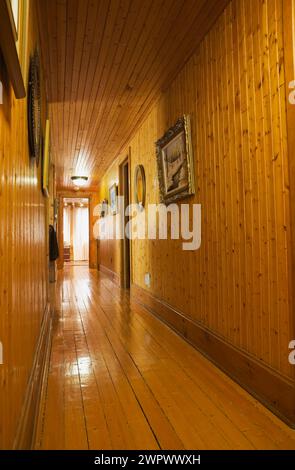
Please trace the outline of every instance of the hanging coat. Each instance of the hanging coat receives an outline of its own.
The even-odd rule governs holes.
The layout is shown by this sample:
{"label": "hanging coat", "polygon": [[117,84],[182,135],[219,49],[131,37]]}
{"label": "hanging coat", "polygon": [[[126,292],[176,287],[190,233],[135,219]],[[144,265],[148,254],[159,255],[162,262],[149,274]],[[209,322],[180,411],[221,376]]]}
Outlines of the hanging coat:
{"label": "hanging coat", "polygon": [[49,225],[49,255],[50,261],[55,261],[59,256],[59,251],[57,238],[56,231],[55,231],[53,226],[51,225]]}

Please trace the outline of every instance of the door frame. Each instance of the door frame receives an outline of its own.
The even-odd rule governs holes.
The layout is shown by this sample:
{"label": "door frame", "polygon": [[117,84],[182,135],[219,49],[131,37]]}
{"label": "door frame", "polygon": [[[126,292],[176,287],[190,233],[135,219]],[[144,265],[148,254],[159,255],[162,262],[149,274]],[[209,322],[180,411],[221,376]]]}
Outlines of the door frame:
{"label": "door frame", "polygon": [[89,243],[88,264],[90,268],[91,258],[90,260],[91,238],[91,211],[90,213],[92,198],[92,194],[88,193],[78,192],[73,193],[67,191],[58,193],[59,202],[58,223],[57,233],[58,239],[59,253],[59,257],[57,261],[57,265],[58,269],[64,269],[64,238],[63,219],[64,199],[70,198],[73,199],[88,199],[88,210],[89,232]]}
{"label": "door frame", "polygon": [[[120,285],[122,288],[129,289],[132,283],[132,245],[131,240],[128,239],[125,234],[125,230],[126,222],[128,222],[128,217],[124,217],[124,237],[120,240]],[[125,187],[124,180],[124,171],[127,165],[128,167],[128,197],[129,205],[131,202],[131,168],[130,147],[128,154],[124,160],[119,164],[119,196],[124,196],[124,191]],[[129,261],[129,277],[128,274],[128,266],[126,262],[127,258],[126,254],[128,255]]]}

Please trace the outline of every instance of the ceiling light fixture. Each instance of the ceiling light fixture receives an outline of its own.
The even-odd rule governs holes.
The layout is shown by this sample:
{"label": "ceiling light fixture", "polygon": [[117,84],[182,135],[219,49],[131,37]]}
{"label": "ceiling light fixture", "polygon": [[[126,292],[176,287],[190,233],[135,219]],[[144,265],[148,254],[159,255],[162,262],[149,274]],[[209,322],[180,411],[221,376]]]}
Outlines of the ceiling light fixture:
{"label": "ceiling light fixture", "polygon": [[79,187],[81,186],[85,186],[88,180],[88,177],[86,176],[72,176],[71,179],[75,185]]}

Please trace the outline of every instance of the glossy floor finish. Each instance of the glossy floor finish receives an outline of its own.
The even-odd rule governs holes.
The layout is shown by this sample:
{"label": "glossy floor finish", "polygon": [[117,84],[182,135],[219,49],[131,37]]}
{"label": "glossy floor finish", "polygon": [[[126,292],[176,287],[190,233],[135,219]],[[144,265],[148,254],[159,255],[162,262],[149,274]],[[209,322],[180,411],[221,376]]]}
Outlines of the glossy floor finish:
{"label": "glossy floor finish", "polygon": [[130,302],[128,293],[121,290],[102,274],[82,266],[66,267],[59,277],[56,289],[56,312],[49,377],[36,442],[36,449],[265,449],[295,449],[295,433],[213,365],[180,337],[139,305]]}

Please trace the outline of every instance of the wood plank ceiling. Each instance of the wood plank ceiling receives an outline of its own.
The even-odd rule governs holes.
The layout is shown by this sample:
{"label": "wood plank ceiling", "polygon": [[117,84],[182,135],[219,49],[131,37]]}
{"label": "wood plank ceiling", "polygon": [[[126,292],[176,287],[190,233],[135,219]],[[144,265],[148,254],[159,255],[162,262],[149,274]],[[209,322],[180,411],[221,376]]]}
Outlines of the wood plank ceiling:
{"label": "wood plank ceiling", "polygon": [[58,188],[72,188],[71,176],[76,174],[89,176],[89,188],[96,189],[100,178],[127,142],[160,92],[169,84],[177,72],[181,68],[229,1],[227,0],[43,0],[39,4],[38,18],[40,27],[41,47],[44,62],[52,129],[52,154],[55,162]]}

